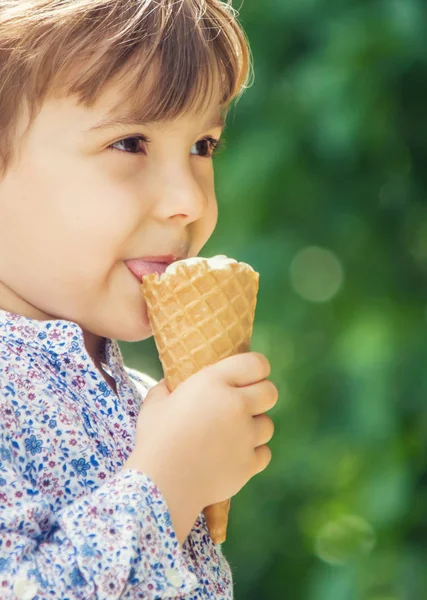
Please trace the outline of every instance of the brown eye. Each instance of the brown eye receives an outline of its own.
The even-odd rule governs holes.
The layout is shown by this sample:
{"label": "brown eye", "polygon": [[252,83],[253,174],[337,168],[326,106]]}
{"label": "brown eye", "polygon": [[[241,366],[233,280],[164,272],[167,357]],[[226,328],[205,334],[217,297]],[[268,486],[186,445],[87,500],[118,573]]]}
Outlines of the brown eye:
{"label": "brown eye", "polygon": [[[207,137],[195,143],[192,148],[196,149],[195,153],[199,156],[203,157],[208,158],[212,157],[217,151],[220,145],[220,140],[209,137]],[[192,154],[195,152],[191,152]]]}
{"label": "brown eye", "polygon": [[119,141],[111,145],[109,148],[128,153],[133,154],[145,154],[146,150],[145,146],[148,141],[148,139],[142,136],[130,136]]}

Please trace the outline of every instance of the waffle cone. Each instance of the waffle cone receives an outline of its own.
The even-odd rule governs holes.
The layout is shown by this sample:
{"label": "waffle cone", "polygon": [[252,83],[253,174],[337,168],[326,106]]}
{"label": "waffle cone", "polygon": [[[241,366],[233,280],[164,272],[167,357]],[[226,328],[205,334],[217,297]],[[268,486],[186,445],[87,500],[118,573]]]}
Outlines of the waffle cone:
{"label": "waffle cone", "polygon": [[[219,262],[214,259],[197,259],[175,262],[172,270],[161,275],[153,274],[145,276],[141,287],[147,306],[147,310],[167,386],[171,392],[182,382],[201,369],[231,355],[249,351],[259,284],[259,275],[247,263],[230,262]],[[216,544],[225,542],[230,504],[230,499],[205,508],[204,513],[212,540]]]}

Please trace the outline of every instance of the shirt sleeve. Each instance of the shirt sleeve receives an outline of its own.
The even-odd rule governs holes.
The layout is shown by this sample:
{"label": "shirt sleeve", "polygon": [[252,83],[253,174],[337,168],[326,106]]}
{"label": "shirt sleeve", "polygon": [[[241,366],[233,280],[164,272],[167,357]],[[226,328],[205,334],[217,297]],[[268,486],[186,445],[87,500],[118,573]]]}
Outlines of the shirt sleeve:
{"label": "shirt sleeve", "polygon": [[164,598],[181,598],[197,587],[197,578],[189,570],[171,522],[170,514],[164,498],[154,483],[146,475],[134,470],[119,471],[94,492],[80,497],[58,512],[53,512],[51,507],[12,464],[2,439],[0,462],[0,597],[5,600],[43,600],[49,598],[66,598],[70,600],[114,600],[120,598],[143,598],[149,600],[160,600]]}

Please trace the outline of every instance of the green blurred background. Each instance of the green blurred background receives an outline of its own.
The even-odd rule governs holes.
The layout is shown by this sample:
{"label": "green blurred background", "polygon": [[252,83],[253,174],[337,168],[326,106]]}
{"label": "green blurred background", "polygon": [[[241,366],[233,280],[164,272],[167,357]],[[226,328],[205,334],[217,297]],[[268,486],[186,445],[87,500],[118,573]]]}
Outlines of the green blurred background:
{"label": "green blurred background", "polygon": [[[236,600],[418,600],[427,599],[427,165],[427,85],[426,2],[419,0],[246,0],[239,11],[254,54],[255,82],[230,113],[226,130],[227,149],[216,157],[216,177],[220,216],[217,230],[202,255],[223,253],[250,263],[261,275],[252,349],[265,353],[271,360],[273,378],[280,390],[280,402],[270,413],[277,427],[272,443],[273,459],[268,469],[250,481],[232,501],[228,537],[223,549],[234,571]],[[127,363],[160,379],[161,371],[153,341],[121,345]]]}

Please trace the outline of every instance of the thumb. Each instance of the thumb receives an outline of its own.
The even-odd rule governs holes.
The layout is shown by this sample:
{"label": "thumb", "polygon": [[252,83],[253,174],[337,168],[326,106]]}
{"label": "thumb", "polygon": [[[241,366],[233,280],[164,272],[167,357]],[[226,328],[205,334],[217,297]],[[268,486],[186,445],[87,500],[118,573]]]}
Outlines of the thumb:
{"label": "thumb", "polygon": [[165,379],[163,378],[154,386],[149,390],[145,398],[145,402],[153,402],[162,400],[168,397],[170,393],[167,387]]}

